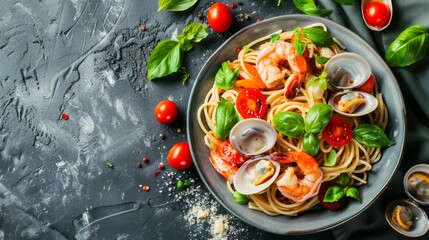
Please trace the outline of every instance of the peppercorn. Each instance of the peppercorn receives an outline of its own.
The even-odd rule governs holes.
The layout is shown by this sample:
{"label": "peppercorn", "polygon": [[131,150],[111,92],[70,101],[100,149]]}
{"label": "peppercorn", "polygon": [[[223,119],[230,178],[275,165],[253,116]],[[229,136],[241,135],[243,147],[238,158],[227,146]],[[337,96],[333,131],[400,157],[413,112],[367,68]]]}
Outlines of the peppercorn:
{"label": "peppercorn", "polygon": [[234,2],[231,2],[230,5],[231,8],[235,9],[237,6],[238,5]]}
{"label": "peppercorn", "polygon": [[137,161],[136,167],[138,168],[142,168],[142,163],[138,162]]}
{"label": "peppercorn", "polygon": [[160,170],[164,169],[164,164],[163,163],[159,163],[158,168],[158,169],[162,169]]}
{"label": "peppercorn", "polygon": [[164,140],[166,138],[164,134],[160,133],[162,134],[159,134],[160,139]]}
{"label": "peppercorn", "polygon": [[148,157],[143,157],[143,161],[145,162],[149,162],[149,161]]}

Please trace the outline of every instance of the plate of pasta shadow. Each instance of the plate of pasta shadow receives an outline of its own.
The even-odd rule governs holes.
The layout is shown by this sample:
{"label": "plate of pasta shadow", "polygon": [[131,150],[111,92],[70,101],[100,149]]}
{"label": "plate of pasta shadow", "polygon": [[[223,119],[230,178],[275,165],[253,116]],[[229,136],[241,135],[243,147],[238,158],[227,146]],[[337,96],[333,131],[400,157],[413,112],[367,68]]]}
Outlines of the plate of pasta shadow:
{"label": "plate of pasta shadow", "polygon": [[[217,201],[232,214],[250,225],[271,233],[285,235],[300,235],[323,231],[339,225],[355,217],[369,207],[382,193],[386,189],[399,166],[403,155],[406,127],[406,114],[402,95],[394,75],[384,61],[373,48],[357,35],[344,27],[328,19],[303,15],[288,15],[267,19],[244,28],[232,36],[217,49],[203,66],[194,84],[188,104],[187,117],[187,136],[195,166],[202,180]],[[338,211],[332,211],[325,209],[304,212],[295,216],[270,216],[262,212],[253,210],[246,205],[235,204],[232,194],[228,189],[226,181],[213,167],[209,159],[210,152],[204,141],[205,132],[199,127],[198,114],[198,108],[204,103],[207,92],[213,87],[215,76],[223,62],[237,59],[237,48],[241,48],[250,42],[261,37],[269,35],[278,30],[290,31],[297,27],[304,27],[314,23],[322,23],[327,26],[328,32],[345,46],[348,52],[355,52],[366,58],[369,62],[388,111],[388,124],[385,130],[387,137],[395,143],[391,146],[382,148],[382,157],[377,163],[373,164],[372,169],[368,174],[368,183],[358,187],[360,193],[361,201],[350,201],[346,208]]]}

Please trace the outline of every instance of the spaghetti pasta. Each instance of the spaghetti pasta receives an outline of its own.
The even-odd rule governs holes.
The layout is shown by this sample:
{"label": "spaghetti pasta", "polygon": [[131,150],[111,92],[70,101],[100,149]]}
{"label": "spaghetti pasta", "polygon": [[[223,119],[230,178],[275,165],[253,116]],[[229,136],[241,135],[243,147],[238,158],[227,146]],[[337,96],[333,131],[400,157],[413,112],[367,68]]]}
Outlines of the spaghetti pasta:
{"label": "spaghetti pasta", "polygon": [[[355,186],[366,184],[368,180],[368,172],[372,170],[372,165],[378,162],[381,158],[381,152],[380,147],[371,147],[363,145],[358,141],[353,139],[346,145],[339,147],[333,147],[326,142],[321,133],[317,133],[319,144],[319,151],[314,157],[323,173],[323,182],[333,180],[345,173],[350,176],[351,184]],[[266,98],[268,109],[263,119],[272,125],[274,117],[278,112],[294,112],[305,118],[310,108],[317,104],[326,103],[332,90],[329,86],[320,99],[308,90],[309,75],[319,76],[322,71],[315,66],[313,59],[306,77],[306,84],[301,86],[296,95],[291,99],[285,98],[285,88],[289,77],[295,73],[287,63],[281,66],[286,76],[275,87],[261,91]],[[250,209],[260,211],[272,216],[279,215],[295,216],[300,213],[309,209],[319,203],[317,195],[300,202],[296,202],[283,196],[279,191],[277,184],[273,184],[261,193],[247,195],[250,200],[248,205]],[[223,141],[216,134],[216,110],[218,103],[222,98],[231,103],[235,104],[242,87],[233,87],[225,91],[214,84],[207,94],[203,103],[198,110],[198,123],[205,135],[204,142],[211,151],[215,151]],[[251,42],[239,52],[237,59],[232,62],[238,65],[245,76],[254,76],[250,66],[256,67],[258,57],[262,50],[255,50],[259,46],[263,46],[272,35],[268,35]],[[367,123],[374,124],[384,130],[388,122],[388,111],[383,101],[382,95],[379,91],[377,83],[371,93],[376,97],[379,103],[376,109],[366,116],[347,118],[353,127]],[[276,143],[270,152],[289,151],[303,151],[303,137],[294,138],[278,133]],[[295,32],[291,31],[284,32],[278,31],[273,34],[278,34],[281,38],[277,41],[290,42]],[[335,55],[345,51],[345,47],[338,40],[334,39],[335,44],[329,48]],[[332,149],[336,151],[336,161],[334,166],[324,166]],[[327,31],[326,25],[320,24],[314,24],[304,28],[319,28]],[[306,47],[312,48],[313,52],[320,48],[312,43]],[[227,181],[227,186],[231,192],[235,191],[232,183]]]}

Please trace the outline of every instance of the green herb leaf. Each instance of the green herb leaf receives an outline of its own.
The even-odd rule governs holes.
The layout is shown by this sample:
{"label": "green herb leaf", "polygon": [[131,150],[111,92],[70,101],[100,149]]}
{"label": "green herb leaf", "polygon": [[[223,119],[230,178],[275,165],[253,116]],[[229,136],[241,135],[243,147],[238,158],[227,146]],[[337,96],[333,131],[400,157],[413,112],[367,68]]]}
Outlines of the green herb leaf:
{"label": "green herb leaf", "polygon": [[198,0],[160,0],[159,3],[159,7],[158,11],[164,10],[173,11],[183,11],[188,9],[194,5]]}
{"label": "green herb leaf", "polygon": [[350,182],[350,178],[348,174],[344,173],[340,175],[340,177],[339,182],[338,182],[341,187],[346,187]]}
{"label": "green herb leaf", "polygon": [[197,22],[187,25],[183,30],[182,33],[183,37],[184,36],[190,41],[195,42],[199,42],[207,36],[209,32],[208,28],[202,24]]}
{"label": "green herb leaf", "polygon": [[333,0],[336,2],[343,5],[353,5],[355,4],[355,0]]}
{"label": "green herb leaf", "polygon": [[294,40],[293,44],[298,56],[300,56],[304,53],[306,46],[306,44],[300,40],[300,35],[303,35],[299,33],[298,32],[294,38]]}
{"label": "green herb leaf", "polygon": [[328,124],[333,112],[333,108],[330,105],[326,104],[316,104],[310,108],[305,119],[305,130],[306,132],[317,133],[323,130],[326,126]]}
{"label": "green herb leaf", "polygon": [[311,15],[323,17],[328,15],[332,13],[334,11],[331,9],[321,9],[323,10],[318,9],[316,5],[313,1],[314,0],[293,0],[294,5],[300,10],[306,14]]}
{"label": "green herb leaf", "polygon": [[358,190],[354,187],[348,187],[346,190],[346,195],[347,197],[351,197],[359,201],[360,201],[360,195]]}
{"label": "green herb leaf", "polygon": [[273,119],[273,124],[276,130],[277,129],[282,134],[290,137],[297,138],[304,134],[304,120],[302,116],[294,112],[279,112],[277,113],[276,113]]}
{"label": "green herb leaf", "polygon": [[112,162],[108,161],[107,163],[106,161],[106,166],[110,167],[108,168],[113,168],[113,166]]}
{"label": "green herb leaf", "polygon": [[388,139],[388,138],[382,129],[376,125],[372,124],[363,124],[356,126],[353,130],[353,137],[360,143],[366,146],[373,147],[381,147],[388,146],[394,144],[394,142]]}
{"label": "green herb leaf", "polygon": [[233,104],[227,101],[223,98],[221,98],[221,99],[218,103],[218,105],[216,111],[216,130],[215,132],[218,137],[224,140],[228,138],[231,130],[235,124],[239,121],[239,117],[237,113]]}
{"label": "green herb leaf", "polygon": [[387,50],[385,55],[385,59],[389,66],[394,67],[403,67],[408,66],[422,59],[428,54],[429,50],[429,31],[426,27],[419,25],[414,25],[407,28],[402,32],[399,35],[389,46]]}
{"label": "green herb leaf", "polygon": [[324,166],[326,166],[331,167],[336,165],[336,160],[337,162],[336,156],[337,158],[336,153],[336,151],[335,150],[331,150],[324,164]]}
{"label": "green herb leaf", "polygon": [[190,186],[191,183],[189,179],[185,179],[187,180],[184,180],[184,186],[186,187]]}
{"label": "green herb leaf", "polygon": [[177,41],[169,40],[164,40],[159,42],[155,48],[154,48],[149,57],[147,67],[147,76],[148,80],[154,80],[152,79],[163,77],[175,72],[179,69],[182,63],[182,57],[183,53],[180,47],[180,45]]}
{"label": "green herb leaf", "polygon": [[233,87],[235,83],[238,76],[239,68],[236,68],[233,72],[230,68],[227,62],[223,62],[221,67],[218,71],[215,76],[215,82],[218,87],[224,90],[227,90]]}
{"label": "green herb leaf", "polygon": [[317,63],[322,64],[326,63],[329,59],[330,58],[320,56],[316,54],[314,54],[315,59]]}
{"label": "green herb leaf", "polygon": [[181,67],[181,70],[178,71],[182,74],[181,78],[182,82],[182,85],[185,85],[187,80],[189,77],[190,76],[185,67]]}
{"label": "green herb leaf", "polygon": [[248,200],[247,196],[240,193],[236,191],[233,192],[234,202],[235,202],[239,204],[247,204],[249,200]]}
{"label": "green herb leaf", "polygon": [[314,78],[309,81],[308,86],[314,86],[319,85],[321,86],[323,90],[327,90],[327,80],[328,82],[327,75],[327,74],[324,70],[320,75],[319,77]]}
{"label": "green herb leaf", "polygon": [[346,193],[345,192],[340,186],[336,185],[329,187],[325,194],[324,198],[324,202],[328,202],[330,203],[335,202],[339,200],[343,197],[344,197]]}
{"label": "green herb leaf", "polygon": [[280,34],[279,34],[275,33],[277,34],[272,34],[271,37],[271,42],[274,42],[280,40]]}
{"label": "green herb leaf", "polygon": [[243,48],[243,49],[245,52],[246,53],[250,52],[251,50],[251,49],[248,45],[244,45]]}
{"label": "green herb leaf", "polygon": [[304,28],[304,33],[309,40],[316,45],[322,47],[328,47],[334,45],[335,43],[332,36],[327,32],[320,28]]}
{"label": "green herb leaf", "polygon": [[176,38],[178,39],[179,43],[181,49],[186,52],[187,51],[191,50],[193,46],[192,45],[190,41],[186,37],[182,35],[178,35]]}
{"label": "green herb leaf", "polygon": [[313,156],[317,155],[317,154],[319,150],[319,140],[316,134],[307,132],[307,133],[304,134],[303,143],[303,150],[307,153]]}

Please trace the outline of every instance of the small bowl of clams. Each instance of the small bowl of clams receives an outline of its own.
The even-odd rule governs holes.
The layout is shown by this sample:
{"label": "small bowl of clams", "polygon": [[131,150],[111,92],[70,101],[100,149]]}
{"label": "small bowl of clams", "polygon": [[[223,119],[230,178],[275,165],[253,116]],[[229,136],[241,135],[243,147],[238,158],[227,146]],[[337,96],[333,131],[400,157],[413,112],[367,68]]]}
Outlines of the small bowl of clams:
{"label": "small bowl of clams", "polygon": [[403,182],[408,199],[397,200],[391,203],[386,207],[385,216],[387,221],[392,228],[401,234],[410,237],[420,237],[427,233],[429,229],[429,219],[425,212],[420,206],[429,206],[429,164],[418,164],[409,169],[405,175]]}

